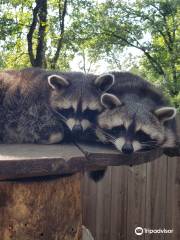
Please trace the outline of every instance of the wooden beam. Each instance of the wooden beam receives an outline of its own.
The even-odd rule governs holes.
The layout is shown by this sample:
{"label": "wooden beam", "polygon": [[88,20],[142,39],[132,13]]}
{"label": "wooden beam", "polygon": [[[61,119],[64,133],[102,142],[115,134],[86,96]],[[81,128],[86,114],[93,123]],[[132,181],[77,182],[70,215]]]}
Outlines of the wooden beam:
{"label": "wooden beam", "polygon": [[74,173],[82,170],[82,163],[84,160],[84,156],[78,148],[72,145],[34,145],[36,144],[13,145],[9,144],[9,145],[2,144],[0,147],[0,179],[14,179],[19,178],[52,175],[61,175]]}
{"label": "wooden beam", "polygon": [[139,153],[135,153],[131,155],[126,155],[122,154],[118,151],[109,146],[101,145],[90,145],[80,144],[79,146],[84,153],[87,159],[87,162],[85,163],[85,167],[87,170],[99,168],[110,166],[127,165],[137,165],[154,160],[163,154],[163,153],[162,149],[158,149]]}
{"label": "wooden beam", "polygon": [[159,157],[164,153],[159,149],[148,152],[141,153],[137,153],[130,156],[122,155],[116,150],[108,146],[100,145],[89,145],[79,144],[78,148],[76,145],[69,144],[47,145],[24,144],[18,145],[11,144],[7,145],[2,143],[0,146],[0,180],[7,179],[25,178],[38,176],[59,175],[63,175],[70,174],[87,170],[96,170],[104,168],[108,166],[129,165],[138,165],[147,162],[152,161]]}

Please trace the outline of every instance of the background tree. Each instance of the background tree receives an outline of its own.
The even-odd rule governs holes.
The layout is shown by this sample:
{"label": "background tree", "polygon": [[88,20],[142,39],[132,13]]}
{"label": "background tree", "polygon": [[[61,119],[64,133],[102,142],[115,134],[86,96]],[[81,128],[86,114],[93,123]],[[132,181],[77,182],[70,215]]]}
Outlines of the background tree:
{"label": "background tree", "polygon": [[179,74],[180,66],[178,53],[180,49],[180,27],[179,23],[180,17],[180,4],[178,0],[139,0],[133,1],[105,0],[101,1],[95,0],[8,0],[0,2],[0,32],[1,36],[0,45],[0,68],[21,68],[25,66],[38,66],[52,69],[69,70],[72,64],[72,59],[75,70],[79,69],[85,72],[93,71],[122,70],[130,70],[147,78],[162,88],[167,95],[169,95],[173,103],[176,107],[180,107],[180,83]]}
{"label": "background tree", "polygon": [[84,42],[88,42],[89,54],[101,58],[105,55],[110,59],[115,61],[117,66],[118,54],[126,47],[132,47],[139,50],[143,53],[143,60],[141,63],[147,71],[150,68],[154,75],[159,78],[162,86],[173,99],[175,104],[180,104],[175,100],[179,97],[180,87],[178,72],[178,60],[180,28],[179,21],[180,12],[179,7],[179,1],[161,0],[158,1],[150,0],[126,2],[115,0],[113,1],[105,1],[99,4],[97,3],[91,4],[90,9],[86,8],[81,15],[81,19],[78,14],[74,21],[74,26],[77,26],[80,21],[81,28],[78,33],[81,40],[84,39]]}
{"label": "background tree", "polygon": [[[37,67],[43,67],[45,64],[45,51],[46,45],[45,38],[47,23],[47,0],[36,0],[36,5],[33,10],[32,18],[32,22],[30,26],[29,31],[27,35],[28,48],[28,52],[30,60],[32,66]],[[35,39],[36,37],[36,46],[34,47],[35,43],[33,42],[33,38]],[[34,55],[33,47],[36,49],[36,53]],[[36,29],[37,27],[38,24],[38,29]]]}
{"label": "background tree", "polygon": [[[7,67],[20,68],[26,66],[56,68],[60,67],[63,69],[69,67],[69,63],[73,56],[66,48],[68,46],[67,41],[68,37],[65,38],[65,18],[67,14],[68,0],[38,0],[34,1],[28,0],[22,1],[14,0],[12,1],[7,1],[0,3],[0,8],[1,12],[0,21],[1,30],[4,41],[2,38],[2,47],[0,48],[1,58],[1,67]],[[58,60],[61,54],[61,61]],[[6,23],[4,27],[2,23]]]}

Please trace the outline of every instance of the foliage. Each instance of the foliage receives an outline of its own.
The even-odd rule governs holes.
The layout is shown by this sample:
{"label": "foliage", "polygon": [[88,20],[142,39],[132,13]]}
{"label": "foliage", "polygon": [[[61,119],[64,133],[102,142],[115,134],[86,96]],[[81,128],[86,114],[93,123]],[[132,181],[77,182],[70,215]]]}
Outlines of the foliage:
{"label": "foliage", "polygon": [[[165,0],[155,0],[120,1],[116,0],[108,1],[97,2],[86,8],[81,14],[76,16],[73,23],[76,28],[79,39],[82,41],[81,46],[88,48],[90,57],[95,59],[104,57],[112,63],[113,60],[118,67],[120,52],[127,47],[132,47],[142,52],[143,56],[140,63],[143,70],[140,75],[151,75],[150,79],[158,79],[158,83],[161,85],[168,95],[174,99],[174,103],[177,107],[180,104],[177,101],[180,90],[180,81],[178,73],[179,65],[178,53],[180,49],[179,41],[180,39],[180,31],[179,18],[180,14],[179,1]],[[78,29],[77,27],[80,23],[82,29]]]}
{"label": "foliage", "polygon": [[[97,67],[103,61],[108,63],[110,68],[121,69],[123,65],[129,70],[149,79],[162,88],[166,94],[170,96],[173,104],[178,108],[180,105],[180,85],[179,72],[180,68],[178,55],[180,48],[180,27],[179,23],[180,17],[180,4],[178,0],[139,0],[133,1],[105,0],[101,1],[93,0],[8,0],[0,2],[0,32],[1,36],[0,45],[0,68],[20,68],[24,66],[42,66],[48,68],[54,68],[64,70],[70,69],[70,64],[74,56],[81,56],[82,61],[79,64],[79,68],[83,71],[88,72]],[[141,55],[134,55],[130,52],[132,48],[137,50]],[[47,6],[42,7],[47,1]]]}
{"label": "foliage", "polygon": [[[33,30],[32,35],[31,52],[32,50],[31,57],[30,55],[28,42],[27,37],[33,22],[34,11],[36,10],[38,2],[40,3],[45,1],[38,0],[34,1],[28,0],[22,1],[16,0],[11,1],[7,1],[0,3],[0,8],[1,12],[0,19],[0,32],[2,37],[0,43],[0,53],[1,57],[0,66],[2,68],[20,68],[31,65],[36,66],[42,66],[50,68],[60,68],[64,70],[69,68],[69,62],[73,57],[72,53],[67,46],[68,42],[64,35],[65,35],[64,30],[61,29],[62,19],[59,18],[62,13],[65,1],[61,0],[48,0],[48,18],[44,22],[40,20],[40,15],[41,13],[37,11],[37,22]],[[41,59],[37,59],[42,56],[40,56],[38,56],[38,44],[40,39],[43,44],[39,52],[39,55],[44,51],[44,56],[41,57],[45,59],[40,63]],[[58,54],[58,58],[54,61],[55,54],[57,53],[58,43],[62,38],[64,42],[61,45]],[[40,28],[44,27],[44,33],[43,38],[39,36]],[[5,21],[6,25],[3,25]]]}

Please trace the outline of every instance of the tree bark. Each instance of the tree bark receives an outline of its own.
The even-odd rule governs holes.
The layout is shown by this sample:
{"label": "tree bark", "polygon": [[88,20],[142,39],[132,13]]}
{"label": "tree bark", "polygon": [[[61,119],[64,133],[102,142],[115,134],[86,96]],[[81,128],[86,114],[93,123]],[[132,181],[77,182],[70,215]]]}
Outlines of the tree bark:
{"label": "tree bark", "polygon": [[66,0],[64,0],[63,8],[61,11],[61,3],[60,5],[61,0],[59,0],[59,26],[60,30],[59,37],[57,44],[57,48],[54,56],[51,61],[51,68],[54,69],[56,68],[56,65],[60,55],[60,52],[63,46],[64,37],[65,21],[65,17],[67,13],[67,5],[68,1]]}
{"label": "tree bark", "polygon": [[[28,50],[30,61],[32,66],[37,67],[43,67],[45,60],[45,49],[46,45],[45,40],[45,35],[47,23],[47,0],[36,0],[36,5],[34,9],[33,10],[33,17],[32,21],[28,34],[27,33]],[[36,46],[33,40],[35,34],[35,31],[37,27],[38,24],[38,34]]]}

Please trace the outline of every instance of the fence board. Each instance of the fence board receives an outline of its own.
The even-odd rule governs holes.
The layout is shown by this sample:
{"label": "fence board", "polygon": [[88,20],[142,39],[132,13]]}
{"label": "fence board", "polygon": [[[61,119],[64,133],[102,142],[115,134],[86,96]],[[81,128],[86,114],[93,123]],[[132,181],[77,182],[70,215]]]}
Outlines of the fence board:
{"label": "fence board", "polygon": [[91,180],[89,178],[87,174],[85,174],[84,177],[83,184],[82,189],[83,187],[83,225],[87,226],[93,236],[95,236],[96,230],[96,206],[97,200],[96,202],[97,196],[97,184]]}
{"label": "fence board", "polygon": [[126,226],[127,218],[127,189],[128,177],[127,179],[128,173],[128,168],[130,167],[124,166],[122,167],[112,167],[112,175],[111,173],[112,180],[112,184],[111,188],[112,188],[111,209],[111,227],[110,240],[116,239],[119,240],[124,240],[126,239],[127,231],[127,224]]}
{"label": "fence board", "polygon": [[[166,227],[165,225],[166,209],[166,190],[167,184],[166,186],[167,180],[167,158],[168,157],[164,156],[155,161],[147,164],[147,177],[146,198],[146,218],[145,227],[151,229],[162,229]],[[146,240],[153,240],[157,239],[157,234],[146,234],[145,237]],[[159,234],[158,237],[159,240],[164,240],[164,234]]]}
{"label": "fence board", "polygon": [[166,234],[165,236],[165,240],[176,240],[176,233],[177,229],[175,229],[175,218],[174,218],[176,210],[175,201],[176,203],[175,186],[176,176],[177,160],[179,159],[175,158],[168,158],[167,165],[167,188],[166,207],[166,224],[165,224],[167,229],[173,229],[175,233],[171,234]]}
{"label": "fence board", "polygon": [[173,218],[174,216],[174,221],[173,219],[174,225],[174,232],[175,230],[174,239],[175,239],[179,240],[180,238],[180,158],[178,158],[177,161],[176,169],[175,186],[175,190],[174,197],[175,195],[174,202],[174,209],[175,207]]}
{"label": "fence board", "polygon": [[143,227],[143,226],[145,219],[145,202],[146,182],[146,166],[147,165],[143,164],[142,165],[129,168],[128,175],[128,187],[127,192],[128,190],[128,201],[127,222],[127,239],[144,239],[144,235],[140,236],[135,235],[135,231],[134,233],[136,227]]}
{"label": "fence board", "polygon": [[99,240],[101,239],[105,240],[109,240],[110,239],[110,235],[111,211],[111,168],[108,168],[108,169],[105,176],[105,180],[97,184],[97,198],[96,217],[96,232],[95,239]]}

